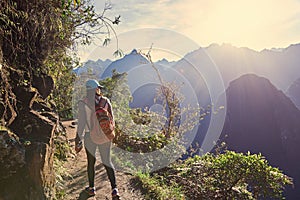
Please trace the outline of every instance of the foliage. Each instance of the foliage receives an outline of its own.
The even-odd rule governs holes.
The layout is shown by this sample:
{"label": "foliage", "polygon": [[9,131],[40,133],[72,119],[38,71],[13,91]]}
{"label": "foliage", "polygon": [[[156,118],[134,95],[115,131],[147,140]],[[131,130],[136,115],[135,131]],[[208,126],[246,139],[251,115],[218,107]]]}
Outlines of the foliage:
{"label": "foliage", "polygon": [[247,153],[247,154],[238,153],[231,151],[226,151],[225,153],[215,155],[208,153],[201,157],[197,156],[190,158],[185,161],[179,162],[174,164],[168,168],[161,170],[158,174],[164,177],[168,177],[164,184],[168,184],[176,182],[182,189],[188,199],[259,199],[263,198],[282,199],[282,194],[285,186],[293,183],[291,179],[285,175],[277,168],[270,166],[265,158],[261,155]]}
{"label": "foliage", "polygon": [[[0,125],[5,125],[7,126],[11,124],[15,118],[17,114],[15,110],[16,110],[16,105],[17,103],[16,98],[14,94],[10,85],[9,84],[8,73],[9,75],[7,68],[6,70],[6,65],[2,66],[1,62],[0,64],[1,67],[0,72],[0,79],[1,83],[0,88],[0,116],[1,122],[0,120]],[[1,48],[0,51],[1,53]]]}
{"label": "foliage", "polygon": [[105,27],[105,33],[108,39],[114,30],[111,24],[115,21],[109,19],[104,15],[106,11],[112,8],[111,4],[106,4],[102,14],[96,14],[93,4],[92,6],[89,0],[74,1],[66,0],[55,0],[51,1],[47,0],[33,1],[28,0],[24,1],[10,0],[1,3],[0,25],[1,24],[0,34],[3,39],[4,50],[3,54],[9,64],[21,67],[22,66],[39,72],[45,70],[43,64],[48,58],[48,56],[61,55],[76,41],[79,40],[84,44],[89,44],[92,38],[97,34]]}
{"label": "foliage", "polygon": [[66,195],[65,188],[65,183],[66,177],[70,177],[72,178],[70,174],[68,173],[66,168],[64,167],[64,163],[70,155],[71,155],[72,151],[71,147],[67,139],[66,134],[67,133],[62,130],[60,131],[55,133],[54,142],[55,147],[54,158],[54,162],[53,166],[55,170],[55,179],[56,185],[55,183],[56,195],[56,199],[64,199],[65,195]]}
{"label": "foliage", "polygon": [[181,200],[185,199],[183,194],[182,193],[180,188],[176,185],[170,186],[163,184],[163,181],[164,177],[158,175],[154,177],[147,173],[137,172],[135,175],[141,183],[143,189],[146,190],[144,198],[147,199],[156,199],[161,200],[166,199]]}
{"label": "foliage", "polygon": [[134,108],[136,109],[131,109],[130,112],[131,117],[135,124],[141,124],[146,125],[150,123],[151,121],[151,117],[149,113],[150,112],[143,112],[141,108]]}
{"label": "foliage", "polygon": [[[109,98],[112,104],[114,117],[116,126],[115,133],[116,131],[116,136],[114,139],[114,143],[121,149],[131,152],[148,152],[161,147],[161,143],[165,143],[165,139],[161,133],[160,135],[161,127],[160,120],[156,120],[159,115],[153,115],[149,113],[137,114],[141,116],[134,115],[135,111],[130,108],[129,104],[132,98],[127,81],[127,73],[119,73],[114,70],[111,77],[105,79],[100,81],[100,84],[104,86],[104,88],[102,91],[105,96]],[[129,168],[133,169],[134,163],[128,163],[131,159],[127,157],[121,153],[113,152],[117,154],[113,156],[114,160],[123,167]],[[146,117],[146,120],[150,118],[152,123],[156,122],[154,127],[149,124],[145,125],[141,123],[135,123],[134,120],[138,120],[139,117]],[[154,136],[149,139],[150,134]]]}
{"label": "foliage", "polygon": [[69,27],[64,27],[61,15],[62,9],[60,0],[50,1],[45,0],[37,1],[4,1],[2,4],[2,9],[0,21],[1,25],[1,38],[3,38],[3,55],[9,65],[26,70],[28,70],[32,73],[40,73],[43,69],[42,65],[49,55],[55,53],[54,50],[68,47],[71,43],[70,39],[72,31]]}
{"label": "foliage", "polygon": [[55,151],[54,155],[56,159],[60,160],[65,161],[67,158],[71,153],[71,148],[69,143],[66,137],[66,133],[62,132],[58,133],[56,133],[54,140],[55,147]]}
{"label": "foliage", "polygon": [[[1,1],[0,6],[0,41],[3,51],[3,57],[8,66],[28,72],[29,76],[26,80],[30,85],[34,75],[38,77],[49,75],[54,79],[55,87],[51,98],[56,104],[58,111],[63,111],[71,108],[71,96],[74,79],[74,74],[71,73],[73,68],[79,65],[79,61],[74,52],[76,44],[90,44],[97,34],[102,34],[105,40],[109,40],[111,36],[117,36],[112,26],[120,22],[120,17],[115,18],[113,21],[105,16],[106,12],[112,9],[111,4],[106,3],[102,13],[96,13],[94,7],[89,0],[41,0],[37,1],[25,0],[10,0],[8,1]],[[19,85],[22,79],[13,80],[14,84]],[[117,45],[117,52],[120,52]]]}
{"label": "foliage", "polygon": [[[162,113],[150,112],[149,110],[133,109],[129,107],[129,104],[132,99],[127,82],[127,74],[125,73],[120,74],[114,71],[112,77],[101,81],[100,84],[104,86],[103,92],[105,96],[109,97],[112,103],[116,125],[116,130],[115,128],[116,135],[114,142],[119,148],[125,150],[125,152],[145,153],[149,153],[153,151],[162,149],[167,145],[171,146],[163,153],[168,154],[167,157],[173,158],[175,153],[181,155],[184,151],[182,144],[180,140],[182,135],[187,131],[191,130],[199,120],[198,109],[185,108],[181,108],[180,112],[172,107],[177,107],[178,103],[174,104],[170,104],[173,110],[178,111],[176,115],[182,114],[186,115],[185,120],[181,120],[180,128],[177,123],[168,123],[170,119]],[[136,160],[128,154],[126,155],[120,151],[116,157],[123,160],[125,164],[130,160]],[[155,163],[159,164],[162,158],[158,157],[152,157],[145,161],[149,166]],[[173,89],[173,87],[169,86],[173,90],[169,94],[173,96],[177,88]],[[171,125],[167,131],[166,124]],[[157,95],[157,100],[160,98],[158,93]],[[175,118],[170,120],[174,122]],[[134,166],[135,166],[135,163],[130,163]]]}
{"label": "foliage", "polygon": [[55,183],[56,191],[56,199],[65,199],[63,198],[67,195],[65,189],[65,182],[66,178],[64,177],[72,177],[67,171],[67,169],[63,166],[64,162],[63,161],[56,158],[54,160],[54,166],[53,166],[55,170],[55,177],[56,185]]}

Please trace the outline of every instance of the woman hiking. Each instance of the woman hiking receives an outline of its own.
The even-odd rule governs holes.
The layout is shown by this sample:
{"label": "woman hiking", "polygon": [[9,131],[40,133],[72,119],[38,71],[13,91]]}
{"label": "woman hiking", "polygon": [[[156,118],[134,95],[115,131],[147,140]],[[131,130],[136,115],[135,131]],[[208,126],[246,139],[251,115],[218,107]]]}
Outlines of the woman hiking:
{"label": "woman hiking", "polygon": [[83,147],[82,140],[84,140],[84,144],[85,150],[87,157],[87,169],[89,186],[85,188],[85,192],[90,196],[95,196],[96,194],[94,182],[95,176],[95,165],[96,159],[95,155],[97,147],[100,153],[101,160],[105,167],[111,186],[112,190],[111,194],[113,199],[115,200],[119,199],[119,195],[116,182],[115,170],[113,165],[111,161],[111,147],[112,143],[111,141],[113,137],[108,137],[99,129],[96,139],[93,136],[94,133],[93,124],[94,121],[91,116],[97,117],[93,114],[95,111],[95,107],[102,105],[101,107],[105,107],[108,112],[113,120],[113,113],[111,104],[109,99],[103,96],[101,90],[103,87],[95,80],[88,80],[86,83],[87,94],[85,99],[79,102],[78,107],[78,122],[77,133],[75,141],[75,150],[77,153],[80,152]]}

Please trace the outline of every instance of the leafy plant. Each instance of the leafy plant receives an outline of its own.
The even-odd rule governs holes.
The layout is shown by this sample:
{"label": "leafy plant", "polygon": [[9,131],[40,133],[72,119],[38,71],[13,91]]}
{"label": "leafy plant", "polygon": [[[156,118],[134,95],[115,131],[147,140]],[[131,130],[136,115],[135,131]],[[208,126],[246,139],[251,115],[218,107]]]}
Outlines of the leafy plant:
{"label": "leafy plant", "polygon": [[71,147],[66,137],[66,133],[63,131],[59,132],[55,132],[54,142],[55,147],[54,158],[54,162],[53,166],[55,170],[55,179],[56,185],[55,183],[56,195],[56,199],[62,199],[66,196],[65,187],[65,181],[66,177],[73,177],[68,173],[68,169],[64,168],[64,163],[70,155],[71,155],[72,151]]}
{"label": "leafy plant", "polygon": [[147,173],[137,172],[135,175],[141,183],[142,188],[145,190],[145,199],[157,199],[162,200],[166,199],[179,200],[183,200],[185,199],[184,195],[181,190],[181,189],[178,185],[174,184],[175,185],[169,185],[163,184],[164,178],[163,176],[156,175],[154,177]]}
{"label": "leafy plant", "polygon": [[[64,113],[71,108],[72,89],[75,76],[72,72],[73,68],[80,65],[75,48],[78,44],[88,45],[102,34],[106,40],[106,45],[112,36],[118,39],[113,26],[119,24],[121,18],[117,16],[114,20],[106,17],[106,13],[113,8],[110,3],[106,3],[102,13],[97,13],[91,1],[89,0],[43,0],[35,1],[25,0],[23,1],[11,0],[1,2],[0,23],[0,40],[3,52],[3,57],[8,66],[14,70],[21,70],[20,77],[16,78],[11,83],[17,86],[24,85],[25,82],[30,87],[34,77],[40,77],[51,76],[54,82],[53,95],[49,98],[56,104],[56,108],[59,113]],[[120,51],[117,41],[116,53],[120,56]]]}
{"label": "leafy plant", "polygon": [[277,168],[270,166],[265,158],[259,154],[244,154],[231,151],[225,151],[225,153],[216,155],[208,153],[202,156],[196,156],[185,161],[176,163],[158,173],[168,178],[165,184],[169,184],[171,182],[176,182],[182,189],[188,199],[259,199],[263,198],[282,199],[285,186],[292,184],[292,180]]}

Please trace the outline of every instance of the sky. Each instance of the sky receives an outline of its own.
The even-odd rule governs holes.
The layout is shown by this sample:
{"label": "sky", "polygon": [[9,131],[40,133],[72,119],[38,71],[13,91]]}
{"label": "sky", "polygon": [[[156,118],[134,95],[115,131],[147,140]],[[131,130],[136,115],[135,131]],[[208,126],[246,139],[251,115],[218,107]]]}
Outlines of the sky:
{"label": "sky", "polygon": [[[187,40],[191,40],[200,47],[206,47],[214,43],[220,44],[229,43],[237,47],[247,47],[254,50],[260,51],[264,49],[279,48],[285,48],[291,44],[300,43],[300,0],[125,0],[112,0],[106,2],[110,2],[113,8],[107,12],[107,16],[113,18],[118,15],[121,15],[121,23],[115,27],[116,32],[121,35],[131,31],[150,28],[155,29],[156,34],[160,30],[167,30],[186,37]],[[102,11],[105,1],[95,0],[94,3],[98,11]],[[182,42],[171,38],[163,41],[158,40],[153,45],[160,46],[160,43],[167,42],[178,43]],[[91,54],[90,50],[82,54],[85,60]],[[150,38],[146,35],[135,36],[134,40],[139,38]],[[102,59],[111,57],[103,53]],[[154,41],[147,41],[150,47]],[[119,47],[122,49],[122,42]],[[195,48],[192,44],[191,48]]]}

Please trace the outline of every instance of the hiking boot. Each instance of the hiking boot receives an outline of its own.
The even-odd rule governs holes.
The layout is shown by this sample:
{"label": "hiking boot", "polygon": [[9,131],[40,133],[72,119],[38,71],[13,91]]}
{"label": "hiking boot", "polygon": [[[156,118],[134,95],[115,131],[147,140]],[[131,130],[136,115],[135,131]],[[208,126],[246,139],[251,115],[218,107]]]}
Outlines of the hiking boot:
{"label": "hiking boot", "polygon": [[96,195],[95,188],[96,187],[87,187],[86,189],[85,187],[85,191],[91,198],[91,196],[95,196]]}
{"label": "hiking boot", "polygon": [[112,199],[115,200],[119,200],[120,198],[118,191],[117,187],[116,189],[115,187],[112,191]]}

